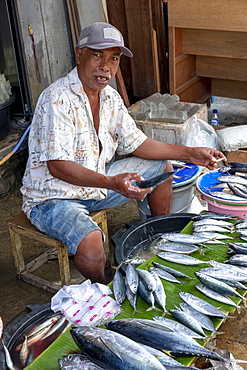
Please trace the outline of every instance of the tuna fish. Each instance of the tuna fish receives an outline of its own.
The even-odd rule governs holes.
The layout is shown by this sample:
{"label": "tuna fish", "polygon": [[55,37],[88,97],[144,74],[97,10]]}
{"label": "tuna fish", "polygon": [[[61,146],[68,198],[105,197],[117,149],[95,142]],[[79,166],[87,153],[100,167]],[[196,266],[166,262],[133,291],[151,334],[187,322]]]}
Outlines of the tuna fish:
{"label": "tuna fish", "polygon": [[155,348],[161,350],[168,352],[172,355],[177,356],[184,356],[193,355],[206,357],[225,362],[225,360],[215,352],[209,350],[205,348],[198,343],[192,338],[179,333],[173,332],[169,332],[148,326],[144,324],[131,322],[127,319],[122,319],[118,320],[107,321],[106,325],[109,329],[122,334],[138,342]]}
{"label": "tuna fish", "polygon": [[75,327],[71,329],[71,334],[77,344],[82,351],[84,353],[97,364],[105,366],[109,369],[126,370],[139,370],[141,369],[146,370],[150,369],[157,370],[164,370],[163,366],[158,360],[139,344],[133,340],[121,334],[114,332],[112,332],[106,329],[95,327]]}

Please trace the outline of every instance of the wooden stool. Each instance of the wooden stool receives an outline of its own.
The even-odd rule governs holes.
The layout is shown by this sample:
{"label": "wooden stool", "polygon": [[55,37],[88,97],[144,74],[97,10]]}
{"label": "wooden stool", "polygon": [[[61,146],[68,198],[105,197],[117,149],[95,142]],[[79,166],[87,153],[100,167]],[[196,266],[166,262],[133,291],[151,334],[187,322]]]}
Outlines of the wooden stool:
{"label": "wooden stool", "polygon": [[[11,241],[14,260],[18,278],[33,285],[53,293],[60,289],[63,285],[78,284],[84,280],[83,276],[79,279],[71,279],[70,274],[69,258],[67,248],[62,242],[43,233],[34,227],[23,212],[22,212],[9,220],[8,223]],[[22,240],[21,236],[27,237],[34,239],[47,245],[52,248],[43,253],[26,265],[24,260]],[[58,259],[60,279],[58,282],[53,281],[51,282],[45,279],[36,276],[33,272],[50,260],[55,258]],[[109,246],[106,210],[99,210],[101,211],[91,212],[90,215],[95,222],[97,223],[104,233],[106,237],[104,245],[106,250],[107,258],[109,255]]]}

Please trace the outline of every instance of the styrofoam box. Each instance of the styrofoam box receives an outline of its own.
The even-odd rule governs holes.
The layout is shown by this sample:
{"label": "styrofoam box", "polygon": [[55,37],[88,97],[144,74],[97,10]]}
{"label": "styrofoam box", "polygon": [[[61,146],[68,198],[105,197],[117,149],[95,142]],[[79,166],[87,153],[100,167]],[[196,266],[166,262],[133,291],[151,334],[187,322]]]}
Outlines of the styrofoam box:
{"label": "styrofoam box", "polygon": [[[157,119],[153,120],[149,119],[150,120],[144,120],[136,119],[134,114],[130,113],[134,119],[138,128],[139,128],[150,138],[163,142],[170,144],[181,145],[185,129],[188,122],[189,118],[182,123],[163,122],[165,121],[160,122],[159,123]],[[193,104],[199,108],[195,114],[200,119],[204,121],[208,122],[208,115],[207,106],[202,104]],[[180,102],[181,105],[189,103],[184,103]],[[133,111],[133,105],[132,107],[132,113]]]}

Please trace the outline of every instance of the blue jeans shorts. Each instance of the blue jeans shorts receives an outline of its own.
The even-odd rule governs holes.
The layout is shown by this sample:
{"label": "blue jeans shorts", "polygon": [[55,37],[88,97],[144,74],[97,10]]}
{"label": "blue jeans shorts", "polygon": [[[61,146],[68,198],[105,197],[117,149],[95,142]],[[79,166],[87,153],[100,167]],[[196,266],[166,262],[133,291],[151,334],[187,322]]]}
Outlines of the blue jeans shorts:
{"label": "blue jeans shorts", "polygon": [[[31,222],[36,228],[50,236],[62,241],[62,243],[68,246],[68,253],[76,254],[77,247],[83,238],[92,231],[97,230],[101,230],[97,224],[88,215],[90,212],[115,207],[125,203],[130,199],[109,189],[106,197],[102,200],[60,199],[50,199],[32,208],[29,217]],[[117,174],[127,172],[138,173],[145,179],[163,173],[166,166],[166,161],[152,160],[147,160],[135,157],[131,157],[109,163],[106,168],[106,175],[113,176]]]}

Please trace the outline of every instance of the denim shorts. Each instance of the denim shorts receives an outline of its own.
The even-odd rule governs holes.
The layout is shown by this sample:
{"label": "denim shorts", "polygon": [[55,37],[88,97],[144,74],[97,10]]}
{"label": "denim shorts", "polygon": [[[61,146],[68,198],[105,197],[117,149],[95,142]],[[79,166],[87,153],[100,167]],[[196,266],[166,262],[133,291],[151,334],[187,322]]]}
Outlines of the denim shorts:
{"label": "denim shorts", "polygon": [[[97,224],[88,215],[90,212],[115,207],[125,203],[130,199],[111,190],[108,190],[107,197],[101,200],[61,199],[50,199],[32,208],[29,218],[31,222],[36,228],[50,236],[62,241],[63,244],[68,246],[68,253],[76,254],[77,247],[83,238],[92,231],[97,230],[101,230]],[[166,161],[152,160],[147,160],[135,157],[131,157],[113,162],[106,166],[106,175],[113,176],[117,174],[127,172],[138,173],[145,179],[163,173],[166,166]]]}

